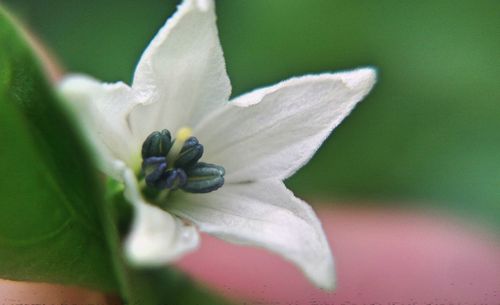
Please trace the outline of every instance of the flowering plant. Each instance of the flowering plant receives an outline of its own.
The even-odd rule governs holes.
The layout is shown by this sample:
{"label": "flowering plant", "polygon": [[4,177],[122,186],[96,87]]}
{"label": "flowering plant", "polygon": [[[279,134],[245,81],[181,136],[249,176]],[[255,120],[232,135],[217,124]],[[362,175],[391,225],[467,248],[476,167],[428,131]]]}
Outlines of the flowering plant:
{"label": "flowering plant", "polygon": [[128,256],[134,263],[148,265],[167,263],[196,248],[199,242],[196,228],[231,242],[264,247],[281,255],[299,266],[312,281],[321,287],[332,288],[335,283],[332,256],[320,224],[310,207],[287,190],[282,182],[308,161],[331,131],[371,89],[375,81],[375,72],[369,68],[331,74],[310,75],[291,79],[269,87],[258,89],[228,102],[231,88],[226,74],[223,55],[218,38],[212,1],[184,1],[148,46],[136,69],[131,87],[123,83],[104,84],[85,76],[69,76],[62,83],[61,92],[79,108],[91,140],[98,147],[104,171],[124,183],[126,197],[134,206],[135,214],[133,226],[126,243]]}
{"label": "flowering plant", "polygon": [[199,230],[233,243],[263,247],[282,256],[299,267],[309,279],[319,287],[333,289],[335,282],[334,265],[330,249],[320,223],[310,206],[293,195],[282,182],[307,162],[330,133],[371,89],[375,82],[375,71],[371,68],[296,77],[268,87],[261,88],[229,100],[231,89],[218,36],[213,0],[185,0],[161,29],[144,52],[137,66],[131,86],[121,82],[109,84],[84,75],[69,75],[60,82],[59,92],[76,111],[76,118],[95,152],[100,168],[120,186],[126,200],[133,208],[133,222],[124,242],[127,260],[135,266],[157,267],[170,263],[200,245]]}

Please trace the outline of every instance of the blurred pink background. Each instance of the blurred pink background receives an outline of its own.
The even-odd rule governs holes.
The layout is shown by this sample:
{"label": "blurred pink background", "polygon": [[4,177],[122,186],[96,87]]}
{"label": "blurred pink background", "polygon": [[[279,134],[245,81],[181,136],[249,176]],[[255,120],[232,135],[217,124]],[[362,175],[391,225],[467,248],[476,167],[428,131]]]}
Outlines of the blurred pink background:
{"label": "blurred pink background", "polygon": [[[483,229],[446,216],[410,211],[398,211],[381,209],[351,208],[318,209],[318,213],[326,231],[336,259],[338,282],[337,290],[332,293],[321,291],[311,285],[295,267],[278,257],[263,250],[230,244],[205,235],[200,250],[186,257],[178,263],[178,267],[209,287],[240,304],[299,305],[363,305],[368,304],[389,305],[500,305],[500,243],[493,235]],[[49,303],[56,304],[118,304],[118,300],[84,289],[63,287],[56,285],[23,283],[0,280],[0,305]]]}
{"label": "blurred pink background", "polygon": [[185,258],[179,263],[179,267],[229,298],[247,300],[238,304],[309,304],[313,305],[342,304],[500,304],[500,245],[488,232],[457,220],[423,213],[375,209],[357,209],[340,208],[336,209],[322,209],[318,211],[335,256],[337,269],[337,290],[331,294],[315,288],[291,265],[281,259],[262,250],[229,244],[204,235],[201,250]]}

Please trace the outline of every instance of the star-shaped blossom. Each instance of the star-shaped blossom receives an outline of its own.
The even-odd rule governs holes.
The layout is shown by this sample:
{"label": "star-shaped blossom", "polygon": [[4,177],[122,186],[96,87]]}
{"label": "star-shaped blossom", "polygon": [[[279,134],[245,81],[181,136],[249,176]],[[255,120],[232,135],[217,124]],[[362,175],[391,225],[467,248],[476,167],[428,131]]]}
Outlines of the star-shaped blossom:
{"label": "star-shaped blossom", "polygon": [[[262,247],[280,255],[298,266],[310,280],[322,288],[332,288],[335,282],[333,258],[319,220],[309,205],[294,196],[282,182],[305,164],[337,125],[370,90],[376,79],[374,69],[364,68],[345,72],[310,75],[293,78],[268,87],[262,88],[228,101],[231,89],[217,32],[213,1],[185,0],[152,40],[139,61],[131,87],[124,83],[102,83],[88,76],[78,75],[68,76],[61,84],[61,92],[77,109],[91,141],[100,157],[102,170],[124,184],[125,197],[133,205],[135,214],[131,230],[125,242],[126,255],[134,264],[157,265],[169,263],[197,247],[199,243],[199,231],[206,232],[229,242]],[[215,176],[217,182],[200,180],[210,187],[199,187],[196,174],[207,169],[218,171]],[[180,155],[196,145],[188,165],[178,166]],[[148,196],[147,189],[156,187],[163,196]],[[195,138],[183,135],[189,127]]]}

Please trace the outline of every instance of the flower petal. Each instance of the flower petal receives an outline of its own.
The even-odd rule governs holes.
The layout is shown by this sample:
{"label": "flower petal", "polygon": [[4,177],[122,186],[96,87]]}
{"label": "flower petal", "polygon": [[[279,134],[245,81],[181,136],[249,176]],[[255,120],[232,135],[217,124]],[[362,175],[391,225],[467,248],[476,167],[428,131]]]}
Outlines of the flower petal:
{"label": "flower petal", "polygon": [[144,53],[136,69],[133,82],[133,88],[148,98],[147,104],[141,105],[134,109],[130,119],[133,131],[139,139],[145,139],[152,131],[166,128],[175,133],[181,126],[191,126],[205,115],[226,102],[229,97],[231,89],[229,79],[226,73],[222,50],[219,42],[213,2],[206,0],[202,1],[186,0],[179,6],[177,11],[157,34]]}
{"label": "flower petal", "polygon": [[226,185],[219,190],[202,196],[190,194],[185,194],[175,202],[172,208],[172,212],[192,221],[198,226],[200,230],[214,235],[224,240],[240,244],[260,246],[279,254],[297,265],[311,281],[322,288],[333,289],[335,280],[333,260],[328,243],[319,221],[310,206],[296,197],[279,181],[269,181]]}
{"label": "flower petal", "polygon": [[[101,158],[105,166],[105,170],[112,162],[111,160],[117,159],[125,161],[129,165],[132,163],[133,153],[138,151],[137,143],[133,141],[132,135],[127,123],[126,118],[130,111],[138,102],[130,87],[125,84],[120,82],[111,84],[102,83],[90,77],[82,75],[73,75],[65,78],[60,85],[60,92],[74,107],[78,115],[76,116],[84,126],[83,130]],[[114,173],[107,173],[114,176]]]}
{"label": "flower petal", "polygon": [[125,247],[128,258],[133,264],[144,266],[156,266],[171,262],[179,258],[186,253],[195,250],[199,244],[199,235],[194,226],[184,223],[178,218],[162,210],[143,201],[138,191],[137,182],[134,175],[129,169],[124,169],[125,192],[125,196],[134,205],[135,215],[131,231],[128,236],[125,243]]}
{"label": "flower petal", "polygon": [[310,159],[328,135],[370,90],[375,82],[376,74],[373,69],[365,68],[346,72],[305,76],[291,79],[273,86],[253,91],[238,98],[223,107],[221,111],[214,113],[196,127],[194,131],[197,137],[205,146],[205,161],[225,166],[226,171],[226,180],[232,182],[252,181],[257,179],[276,178],[282,180],[290,176]]}
{"label": "flower petal", "polygon": [[194,227],[184,223],[178,218],[154,206],[139,201],[135,206],[135,216],[132,230],[126,241],[126,252],[129,260],[135,264],[145,266],[156,266],[165,264],[176,260],[186,253],[194,250],[198,247],[199,241],[199,236]]}

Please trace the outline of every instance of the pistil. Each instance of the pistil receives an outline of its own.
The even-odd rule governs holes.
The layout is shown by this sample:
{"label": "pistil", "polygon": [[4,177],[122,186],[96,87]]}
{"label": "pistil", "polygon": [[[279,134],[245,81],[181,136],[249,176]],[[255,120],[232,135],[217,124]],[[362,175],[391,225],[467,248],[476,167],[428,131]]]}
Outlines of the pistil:
{"label": "pistil", "polygon": [[176,137],[170,150],[168,153],[167,157],[167,161],[173,166],[173,164],[177,158],[183,147],[185,142],[190,138],[192,134],[192,130],[191,129],[187,127],[183,127],[176,133]]}

